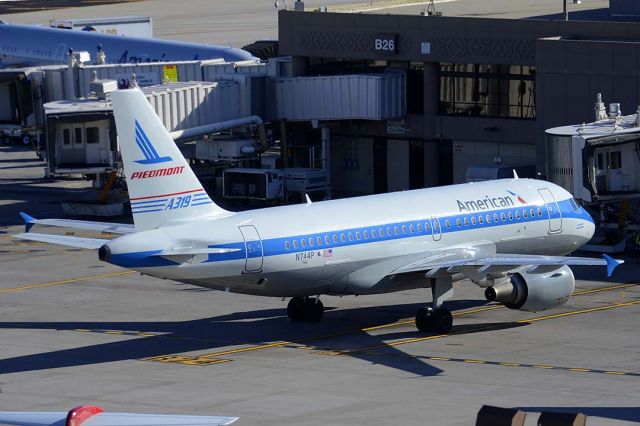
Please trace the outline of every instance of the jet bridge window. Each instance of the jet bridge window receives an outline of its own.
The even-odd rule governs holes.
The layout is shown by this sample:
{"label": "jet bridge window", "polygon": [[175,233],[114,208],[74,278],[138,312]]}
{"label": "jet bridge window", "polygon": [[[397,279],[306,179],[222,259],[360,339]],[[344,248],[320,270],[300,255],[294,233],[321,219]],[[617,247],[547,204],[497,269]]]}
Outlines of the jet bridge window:
{"label": "jet bridge window", "polygon": [[87,144],[95,144],[99,143],[99,131],[98,127],[87,127],[85,131],[86,141]]}
{"label": "jet bridge window", "polygon": [[621,151],[612,151],[610,154],[609,168],[612,169],[619,169],[622,167],[621,162]]}
{"label": "jet bridge window", "polygon": [[69,145],[71,144],[71,140],[70,129],[63,129],[63,145]]}

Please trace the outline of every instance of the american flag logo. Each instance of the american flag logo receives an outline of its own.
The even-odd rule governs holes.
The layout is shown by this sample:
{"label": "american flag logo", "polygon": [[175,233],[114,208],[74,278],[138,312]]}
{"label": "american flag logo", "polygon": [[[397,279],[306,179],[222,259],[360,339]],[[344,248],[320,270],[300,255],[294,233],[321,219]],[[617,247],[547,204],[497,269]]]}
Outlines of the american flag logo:
{"label": "american flag logo", "polygon": [[322,252],[322,257],[331,257],[333,253],[333,250],[331,249],[324,249]]}

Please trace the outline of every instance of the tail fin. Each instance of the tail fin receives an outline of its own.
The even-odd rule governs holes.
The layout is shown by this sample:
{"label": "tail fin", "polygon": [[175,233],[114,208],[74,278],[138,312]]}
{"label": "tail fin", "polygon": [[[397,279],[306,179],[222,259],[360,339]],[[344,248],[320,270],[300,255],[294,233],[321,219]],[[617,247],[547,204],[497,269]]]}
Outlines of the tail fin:
{"label": "tail fin", "polygon": [[137,231],[152,229],[207,216],[224,216],[232,214],[216,205],[209,197],[173,140],[142,92],[138,88],[111,92],[112,101],[119,142],[129,193],[135,226]]}

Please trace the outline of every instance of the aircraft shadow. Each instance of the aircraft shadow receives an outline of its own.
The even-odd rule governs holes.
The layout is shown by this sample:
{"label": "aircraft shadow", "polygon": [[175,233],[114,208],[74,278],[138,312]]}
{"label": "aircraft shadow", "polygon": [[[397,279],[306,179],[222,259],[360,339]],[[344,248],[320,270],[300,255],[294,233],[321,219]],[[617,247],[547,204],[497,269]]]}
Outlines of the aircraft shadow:
{"label": "aircraft shadow", "polygon": [[[85,330],[98,333],[116,330],[133,337],[120,341],[39,353],[0,360],[0,374],[16,373],[97,364],[165,355],[183,354],[188,352],[221,350],[246,345],[258,345],[280,341],[305,343],[320,351],[349,350],[348,346],[367,347],[375,346],[384,348],[390,356],[373,358],[364,351],[355,351],[346,355],[420,376],[435,376],[443,371],[429,364],[423,360],[397,356],[404,354],[399,349],[386,345],[385,341],[396,338],[425,336],[416,332],[385,334],[370,334],[359,329],[377,325],[390,323],[413,316],[414,311],[425,304],[417,303],[327,311],[323,322],[315,324],[301,323],[292,323],[286,318],[284,309],[271,309],[243,312],[186,321],[161,322],[0,322],[0,329]],[[447,306],[453,311],[485,304],[485,301],[455,301]],[[454,333],[459,334],[495,330],[495,324],[480,329],[468,326],[455,326]],[[153,333],[158,335],[150,337],[140,337],[137,333]],[[341,338],[341,334],[349,335],[349,342]]]}

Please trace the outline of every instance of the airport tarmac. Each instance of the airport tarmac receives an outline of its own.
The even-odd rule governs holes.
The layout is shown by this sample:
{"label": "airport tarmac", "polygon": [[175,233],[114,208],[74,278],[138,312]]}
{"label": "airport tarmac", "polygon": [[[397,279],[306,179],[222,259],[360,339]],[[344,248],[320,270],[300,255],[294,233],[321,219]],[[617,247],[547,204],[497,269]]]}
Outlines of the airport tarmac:
{"label": "airport tarmac", "polygon": [[[391,424],[471,425],[483,403],[532,411],[527,424],[535,424],[539,410],[576,410],[592,416],[588,425],[630,424],[640,421],[640,295],[639,266],[633,261],[620,267],[611,280],[598,268],[577,270],[577,294],[563,307],[536,313],[521,312],[486,303],[481,289],[464,280],[456,284],[456,297],[447,304],[456,317],[451,335],[419,334],[413,324],[414,311],[430,298],[426,289],[363,297],[324,297],[325,319],[319,324],[291,324],[285,316],[286,301],[225,293],[143,276],[99,261],[95,252],[11,239],[11,235],[23,231],[16,210],[52,217],[56,212],[56,192],[78,181],[41,181],[31,153],[20,147],[0,147],[1,214],[0,245],[0,411],[62,411],[81,404],[96,404],[109,411],[229,415],[241,417],[237,425],[264,424],[294,425]],[[19,164],[30,178],[20,178]]]}

